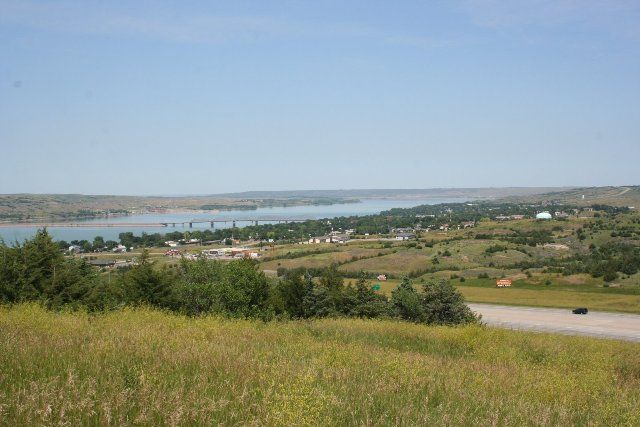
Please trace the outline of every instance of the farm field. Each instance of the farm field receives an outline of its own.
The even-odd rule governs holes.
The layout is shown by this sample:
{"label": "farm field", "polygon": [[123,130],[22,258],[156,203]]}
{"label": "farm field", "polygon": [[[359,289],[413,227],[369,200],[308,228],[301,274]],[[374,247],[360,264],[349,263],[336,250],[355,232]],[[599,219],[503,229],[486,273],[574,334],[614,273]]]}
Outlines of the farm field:
{"label": "farm field", "polygon": [[[380,249],[370,249],[359,247],[348,247],[343,250],[336,250],[333,252],[329,252],[317,254],[313,254],[299,258],[287,259],[280,259],[262,262],[261,268],[265,270],[275,270],[279,267],[283,267],[289,269],[302,268],[323,268],[332,265],[330,264],[347,262],[355,258],[376,256],[378,254],[388,252]],[[329,249],[334,249],[330,247]]]}
{"label": "farm field", "polygon": [[640,295],[608,294],[589,292],[581,292],[546,290],[538,290],[510,288],[506,289],[463,286],[456,286],[468,302],[489,303],[498,304],[563,308],[572,309],[578,307],[589,307],[590,310],[635,313],[640,313]]}
{"label": "farm field", "polygon": [[357,272],[362,270],[369,272],[392,272],[398,274],[405,274],[424,266],[430,261],[429,255],[423,251],[411,250],[403,250],[391,254],[378,257],[355,261],[341,266],[339,270],[346,271]]}
{"label": "farm field", "polygon": [[417,425],[449,424],[548,425],[636,425],[640,423],[640,344],[606,340],[509,331],[478,326],[458,327],[432,327],[395,321],[343,319],[268,323],[246,320],[226,320],[214,317],[188,318],[145,309],[132,309],[97,315],[48,312],[33,304],[0,308],[0,405],[2,417],[15,425],[52,424],[165,424],[354,425],[398,424]]}

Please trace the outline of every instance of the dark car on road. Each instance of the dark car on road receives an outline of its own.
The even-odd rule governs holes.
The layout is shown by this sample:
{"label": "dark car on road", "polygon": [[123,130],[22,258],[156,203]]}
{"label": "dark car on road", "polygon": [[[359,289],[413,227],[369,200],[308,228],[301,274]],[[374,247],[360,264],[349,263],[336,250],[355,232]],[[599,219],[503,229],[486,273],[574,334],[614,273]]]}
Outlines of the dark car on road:
{"label": "dark car on road", "polygon": [[571,311],[573,312],[571,313],[576,314],[586,314],[588,313],[588,309],[586,308],[577,308]]}

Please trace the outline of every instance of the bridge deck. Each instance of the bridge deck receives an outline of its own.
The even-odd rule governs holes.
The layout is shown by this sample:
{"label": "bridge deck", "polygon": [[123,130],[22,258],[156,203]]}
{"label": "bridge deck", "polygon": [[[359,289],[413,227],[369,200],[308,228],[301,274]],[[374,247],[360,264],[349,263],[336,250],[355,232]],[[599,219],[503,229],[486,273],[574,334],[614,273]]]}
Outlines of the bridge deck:
{"label": "bridge deck", "polygon": [[186,221],[144,222],[137,223],[131,222],[68,222],[36,223],[0,223],[0,227],[17,227],[40,228],[115,228],[169,227],[173,225],[178,226],[187,226],[191,224],[222,223],[250,223],[279,222],[283,223],[292,222],[303,222],[308,220],[306,219],[276,218],[258,218],[256,219],[197,219]]}

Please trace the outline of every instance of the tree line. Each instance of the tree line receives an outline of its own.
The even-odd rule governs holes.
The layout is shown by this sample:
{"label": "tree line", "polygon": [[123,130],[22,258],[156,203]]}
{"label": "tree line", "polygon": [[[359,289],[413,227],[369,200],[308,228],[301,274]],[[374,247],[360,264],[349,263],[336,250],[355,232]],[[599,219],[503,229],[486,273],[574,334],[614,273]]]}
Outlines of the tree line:
{"label": "tree line", "polygon": [[[485,218],[494,218],[499,215],[523,214],[531,217],[542,208],[552,211],[569,211],[582,208],[570,205],[556,204],[542,206],[516,203],[484,202],[470,203],[458,203],[431,205],[423,205],[412,208],[395,208],[372,215],[329,218],[293,223],[285,223],[250,225],[239,228],[234,228],[176,231],[165,233],[143,233],[137,236],[130,232],[120,233],[119,242],[105,241],[100,237],[92,242],[84,240],[70,242],[89,250],[105,248],[111,249],[119,243],[127,247],[162,247],[165,241],[195,238],[202,241],[225,241],[231,238],[265,240],[270,239],[280,242],[291,242],[307,239],[311,236],[322,236],[333,230],[342,230],[353,229],[358,235],[371,234],[389,234],[395,228],[411,227],[434,228],[447,222],[452,228],[466,221],[479,221]],[[532,245],[549,240],[549,236],[542,234],[520,234],[514,231],[514,236],[507,236],[515,242]],[[627,212],[629,209],[599,205],[595,206],[610,215]],[[67,242],[62,243],[68,246]]]}
{"label": "tree line", "polygon": [[227,316],[257,318],[268,320],[280,318],[306,319],[341,316],[367,318],[395,318],[413,322],[450,325],[475,322],[479,320],[464,302],[463,298],[447,280],[426,284],[418,291],[406,277],[393,292],[390,298],[373,290],[363,274],[354,286],[346,284],[335,266],[327,268],[314,277],[305,269],[291,270],[279,279],[271,279],[264,275],[252,260],[216,261],[202,259],[194,261],[183,260],[177,265],[156,266],[145,250],[132,268],[107,275],[102,274],[82,260],[64,256],[58,246],[45,230],[39,230],[33,238],[11,246],[0,243],[0,303],[13,303],[37,301],[51,309],[82,308],[91,311],[113,310],[126,306],[152,306],[191,316],[215,313]]}

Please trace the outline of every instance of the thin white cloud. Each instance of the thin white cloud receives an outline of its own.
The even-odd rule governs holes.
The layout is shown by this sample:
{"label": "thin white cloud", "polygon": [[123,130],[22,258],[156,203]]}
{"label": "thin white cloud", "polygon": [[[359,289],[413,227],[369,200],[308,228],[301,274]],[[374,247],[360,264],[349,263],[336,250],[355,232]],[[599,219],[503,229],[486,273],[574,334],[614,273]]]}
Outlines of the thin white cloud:
{"label": "thin white cloud", "polygon": [[249,40],[265,36],[290,33],[289,24],[269,17],[257,16],[231,16],[171,14],[155,7],[147,10],[123,11],[93,3],[77,3],[69,2],[43,3],[28,1],[5,0],[0,2],[0,24],[76,34],[87,34],[113,36],[135,36],[166,41],[205,43],[216,43],[235,40]]}
{"label": "thin white cloud", "polygon": [[556,28],[570,25],[585,29],[593,30],[640,40],[640,2],[635,0],[465,0],[460,0],[458,4],[460,9],[471,17],[472,21],[478,25],[493,28]]}
{"label": "thin white cloud", "polygon": [[387,43],[425,49],[437,49],[451,47],[462,44],[461,42],[452,39],[423,37],[419,36],[396,35],[392,35],[385,38]]}
{"label": "thin white cloud", "polygon": [[366,39],[423,49],[435,49],[454,45],[450,40],[419,35],[391,33],[356,22],[304,22],[278,17],[259,15],[228,16],[209,13],[201,14],[178,13],[165,9],[160,2],[126,10],[103,3],[66,1],[47,3],[30,0],[0,0],[0,26],[10,26],[72,34],[117,37],[133,37],[170,42],[211,44],[234,42],[249,42],[264,39],[275,39],[289,37]]}

